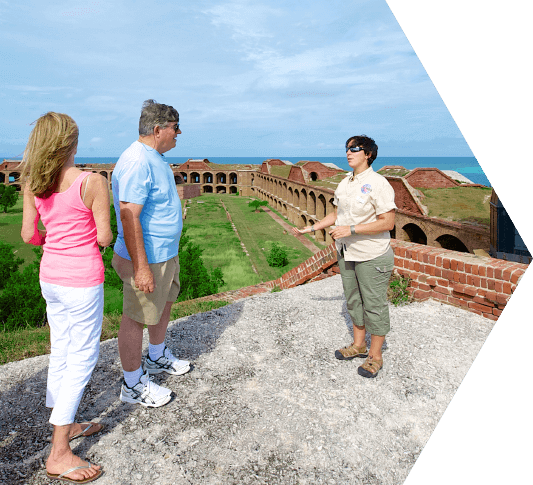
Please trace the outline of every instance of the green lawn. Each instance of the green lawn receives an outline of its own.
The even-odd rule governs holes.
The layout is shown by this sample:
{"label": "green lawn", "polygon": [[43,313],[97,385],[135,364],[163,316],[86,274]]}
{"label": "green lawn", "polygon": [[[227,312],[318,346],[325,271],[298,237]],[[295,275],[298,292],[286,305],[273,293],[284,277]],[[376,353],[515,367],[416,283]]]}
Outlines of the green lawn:
{"label": "green lawn", "polygon": [[260,283],[261,279],[252,269],[250,258],[246,256],[220,202],[220,196],[212,195],[205,195],[190,200],[188,204],[188,210],[184,225],[187,229],[187,236],[203,250],[202,258],[206,267],[211,270],[219,266],[223,273],[224,285],[219,291],[227,291]]}
{"label": "green lawn", "polygon": [[[244,197],[235,197],[225,194],[216,196],[223,200],[244,243],[263,281],[269,281],[277,278],[313,255],[314,254],[295,238],[292,234],[288,233],[266,213],[262,211],[258,213],[254,212],[248,205],[250,198]],[[280,268],[270,267],[266,259],[268,252],[275,241],[287,251],[289,262],[285,267]]]}
{"label": "green lawn", "polygon": [[430,217],[435,217],[458,222],[472,222],[489,226],[490,224],[490,200],[492,188],[468,187],[453,187],[454,188],[418,189],[426,196],[422,201],[423,205],[427,205]]}
{"label": "green lawn", "polygon": [[[34,246],[24,243],[21,236],[23,199],[21,193],[15,206],[9,209],[7,213],[0,212],[0,240],[13,246],[15,254],[25,260],[24,261],[23,267],[35,260],[35,256],[32,250]],[[40,227],[44,229],[41,222]]]}
{"label": "green lawn", "polygon": [[[247,206],[251,199],[244,197],[237,197],[227,194],[205,194],[190,201],[186,221],[187,235],[203,249],[203,261],[209,269],[219,266],[223,270],[225,285],[220,291],[235,289],[275,279],[310,257],[312,253],[293,236],[284,232],[283,228],[268,215],[262,211],[257,213]],[[289,264],[281,268],[270,267],[265,259],[274,241],[279,243],[288,253]],[[239,234],[251,257],[245,255],[220,202],[221,199],[226,206]],[[251,268],[250,259],[260,275],[255,274]]]}

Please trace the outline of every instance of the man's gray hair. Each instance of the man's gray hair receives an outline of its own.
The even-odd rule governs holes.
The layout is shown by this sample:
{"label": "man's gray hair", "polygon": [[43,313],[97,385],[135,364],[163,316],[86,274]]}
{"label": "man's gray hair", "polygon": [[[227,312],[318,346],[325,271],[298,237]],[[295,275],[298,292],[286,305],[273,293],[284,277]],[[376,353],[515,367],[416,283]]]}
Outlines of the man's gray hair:
{"label": "man's gray hair", "polygon": [[179,112],[171,106],[158,103],[154,99],[150,99],[143,102],[139,125],[139,136],[145,136],[153,134],[153,131],[156,126],[165,127],[168,122],[179,122]]}

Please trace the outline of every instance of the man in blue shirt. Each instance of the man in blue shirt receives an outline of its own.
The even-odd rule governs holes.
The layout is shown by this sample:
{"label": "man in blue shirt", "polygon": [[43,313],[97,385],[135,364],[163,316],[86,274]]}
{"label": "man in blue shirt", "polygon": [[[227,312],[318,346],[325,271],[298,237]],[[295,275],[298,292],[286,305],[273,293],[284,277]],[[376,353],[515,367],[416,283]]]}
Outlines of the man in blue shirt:
{"label": "man in blue shirt", "polygon": [[[112,177],[112,186],[115,210],[117,215],[118,235],[114,248],[113,266],[123,282],[123,313],[118,338],[119,351],[124,374],[124,383],[121,390],[120,400],[149,407],[159,407],[171,400],[171,390],[154,384],[149,375],[164,372],[175,375],[184,374],[190,370],[190,363],[177,359],[165,345],[165,336],[170,317],[171,306],[179,294],[179,244],[182,228],[182,210],[172,171],[163,154],[176,146],[176,136],[181,133],[179,126],[179,114],[173,107],[147,100],[143,104],[139,125],[139,139],[123,152],[116,165]],[[149,334],[149,353],[142,363],[142,347],[143,327],[146,323]]]}

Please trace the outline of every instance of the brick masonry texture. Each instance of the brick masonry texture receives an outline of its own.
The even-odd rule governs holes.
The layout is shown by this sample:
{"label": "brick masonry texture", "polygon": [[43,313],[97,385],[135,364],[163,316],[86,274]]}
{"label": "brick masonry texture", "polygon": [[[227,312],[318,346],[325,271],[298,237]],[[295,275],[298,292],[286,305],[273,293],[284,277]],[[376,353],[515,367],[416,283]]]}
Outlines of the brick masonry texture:
{"label": "brick masonry texture", "polygon": [[[395,255],[394,260],[395,272],[411,280],[408,290],[413,299],[421,301],[432,298],[438,301],[468,310],[492,320],[497,320],[529,265],[438,248],[392,239],[391,244]],[[197,301],[209,301],[222,300],[231,302],[260,293],[270,292],[275,288],[283,289],[290,288],[312,281],[339,274],[335,245],[332,244],[277,279],[257,285],[201,298]]]}
{"label": "brick masonry texture", "polygon": [[197,197],[201,195],[200,190],[200,186],[198,185],[177,185],[176,187],[181,200]]}
{"label": "brick masonry texture", "polygon": [[392,240],[391,244],[395,254],[395,270],[400,274],[411,279],[409,291],[416,300],[423,300],[433,298],[439,301],[463,308],[493,320],[497,319],[516,287],[521,277],[527,269],[527,265],[491,258],[426,246],[404,241]]}

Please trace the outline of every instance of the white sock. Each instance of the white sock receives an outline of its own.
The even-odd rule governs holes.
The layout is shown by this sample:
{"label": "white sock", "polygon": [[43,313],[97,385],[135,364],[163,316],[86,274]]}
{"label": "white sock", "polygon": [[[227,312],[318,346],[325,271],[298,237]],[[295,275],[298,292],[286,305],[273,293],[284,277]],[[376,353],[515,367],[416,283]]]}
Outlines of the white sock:
{"label": "white sock", "polygon": [[138,368],[140,369],[134,370],[136,371],[128,372],[123,370],[124,378],[127,386],[130,388],[136,385],[140,380],[140,378],[143,374],[142,366]]}
{"label": "white sock", "polygon": [[156,361],[162,356],[165,348],[165,342],[162,343],[157,345],[150,344],[149,342],[149,356],[151,360],[155,362]]}

